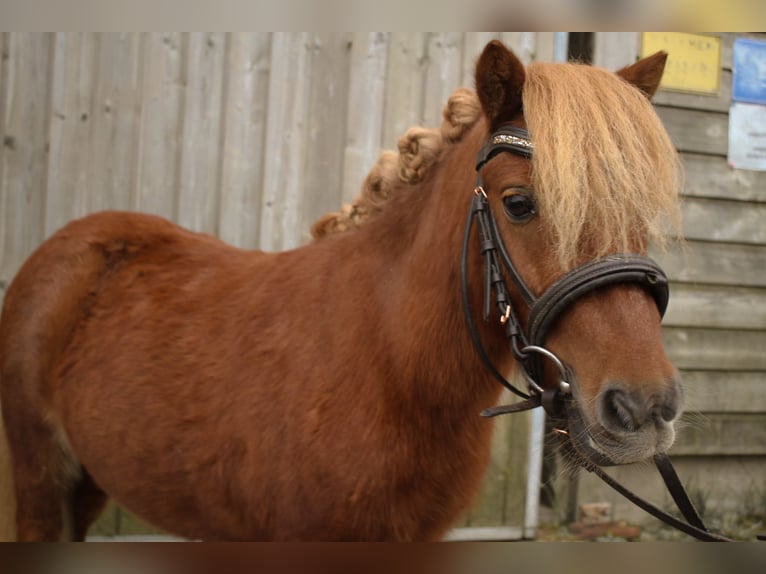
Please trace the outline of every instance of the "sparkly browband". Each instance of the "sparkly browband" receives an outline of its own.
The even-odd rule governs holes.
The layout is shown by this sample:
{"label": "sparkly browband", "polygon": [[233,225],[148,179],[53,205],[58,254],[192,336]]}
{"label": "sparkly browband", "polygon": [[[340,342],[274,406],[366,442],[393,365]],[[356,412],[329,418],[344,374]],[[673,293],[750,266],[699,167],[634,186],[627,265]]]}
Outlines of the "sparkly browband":
{"label": "sparkly browband", "polygon": [[511,145],[520,146],[525,149],[532,151],[534,146],[530,140],[520,137],[514,135],[506,134],[497,134],[492,138],[491,143],[494,145],[501,144],[507,144]]}
{"label": "sparkly browband", "polygon": [[522,128],[511,126],[503,126],[493,133],[486,145],[480,150],[477,161],[477,170],[480,170],[484,164],[501,151],[507,151],[531,159],[534,147],[528,131]]}

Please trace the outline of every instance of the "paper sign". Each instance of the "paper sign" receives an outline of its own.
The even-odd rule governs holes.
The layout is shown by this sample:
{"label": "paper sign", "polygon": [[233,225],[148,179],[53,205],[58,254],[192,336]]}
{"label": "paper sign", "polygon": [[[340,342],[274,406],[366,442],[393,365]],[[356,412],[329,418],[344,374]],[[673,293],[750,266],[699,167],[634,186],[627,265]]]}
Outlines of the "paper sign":
{"label": "paper sign", "polygon": [[766,171],[766,106],[741,103],[733,103],[730,109],[729,120],[729,134],[728,161],[730,166],[736,168],[762,171]]}
{"label": "paper sign", "polygon": [[717,94],[719,90],[720,80],[721,41],[718,37],[694,34],[669,32],[645,32],[642,36],[642,58],[661,50],[668,52],[668,59],[660,88],[670,90]]}
{"label": "paper sign", "polygon": [[733,56],[733,72],[732,99],[736,101],[762,104],[766,104],[766,42],[743,38],[737,38],[734,43]]}

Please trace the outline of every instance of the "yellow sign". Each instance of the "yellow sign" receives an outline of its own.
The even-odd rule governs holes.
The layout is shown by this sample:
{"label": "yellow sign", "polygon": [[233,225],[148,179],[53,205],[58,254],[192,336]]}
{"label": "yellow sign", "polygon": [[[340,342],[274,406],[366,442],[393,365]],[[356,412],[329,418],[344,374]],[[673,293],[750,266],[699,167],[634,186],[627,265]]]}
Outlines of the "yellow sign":
{"label": "yellow sign", "polygon": [[667,65],[660,85],[662,89],[717,94],[719,90],[721,65],[721,43],[718,37],[704,35],[669,32],[644,32],[642,39],[642,56],[647,56],[661,50],[668,52]]}

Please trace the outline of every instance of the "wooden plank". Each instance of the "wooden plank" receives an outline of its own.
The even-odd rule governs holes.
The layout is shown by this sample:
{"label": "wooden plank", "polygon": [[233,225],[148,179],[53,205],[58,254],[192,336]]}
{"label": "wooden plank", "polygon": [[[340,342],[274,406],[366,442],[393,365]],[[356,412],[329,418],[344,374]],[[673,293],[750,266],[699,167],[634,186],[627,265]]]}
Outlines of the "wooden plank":
{"label": "wooden plank", "polygon": [[[11,88],[11,71],[10,56],[11,32],[0,32],[0,222],[4,223],[9,194],[5,181],[6,156],[10,153],[9,149],[14,143],[12,135],[7,132],[7,116],[5,112],[10,96],[9,92]],[[3,293],[12,277],[5,275],[3,262],[5,246],[5,233],[0,230],[0,297]],[[7,272],[13,272],[12,268]]]}
{"label": "wooden plank", "polygon": [[346,115],[348,108],[348,96],[351,34],[327,33],[314,35],[312,62],[312,80],[309,99],[308,122],[305,129],[305,141],[307,149],[302,203],[301,243],[307,243],[311,238],[309,230],[314,221],[329,211],[337,211],[342,202],[342,187]]}
{"label": "wooden plank", "polygon": [[390,39],[387,33],[354,33],[351,55],[351,73],[350,77],[343,182],[343,202],[349,202],[357,195],[362,182],[371,168],[378,159],[381,149],[386,80],[387,56]]}
{"label": "wooden plank", "polygon": [[663,106],[667,106],[728,113],[731,103],[732,75],[732,71],[721,70],[719,91],[716,95],[679,92],[661,89],[657,92],[653,98],[654,105]]}
{"label": "wooden plank", "polygon": [[139,141],[135,179],[134,209],[170,218],[175,218],[181,153],[181,128],[183,114],[185,83],[183,70],[184,46],[181,33],[145,33],[142,37],[143,68],[141,86]]}
{"label": "wooden plank", "polygon": [[423,125],[430,127],[437,127],[441,125],[443,108],[454,89],[460,86],[462,81],[462,60],[463,32],[436,32],[429,35],[428,48],[428,65],[426,69],[425,86],[425,97],[423,115]]}
{"label": "wooden plank", "polygon": [[224,128],[223,146],[221,150],[222,161],[219,236],[225,241],[244,248],[253,248],[257,246],[260,232],[260,214],[262,183],[265,169],[263,163],[266,132],[268,95],[271,60],[271,34],[264,32],[254,33],[232,33],[229,40],[226,61],[228,70],[226,74]]}
{"label": "wooden plank", "polygon": [[[507,417],[499,417],[493,422],[494,428],[491,451],[491,459],[482,484],[482,488],[472,509],[465,522],[466,526],[477,527],[519,525],[523,523],[528,442],[530,423],[529,413],[524,413],[519,416]],[[516,399],[505,390],[498,404],[505,404]]]}
{"label": "wooden plank", "polygon": [[708,413],[761,413],[766,412],[766,373],[762,372],[689,371],[683,371],[682,376],[685,395],[686,411]]}
{"label": "wooden plank", "polygon": [[268,114],[264,163],[259,247],[266,250],[277,251],[297,246],[302,236],[298,226],[302,218],[300,211],[306,158],[305,131],[309,106],[309,94],[312,73],[310,56],[312,41],[311,34],[274,33],[271,54],[271,74],[268,99]]}
{"label": "wooden plank", "polygon": [[[6,108],[8,96],[8,84],[10,52],[10,33],[1,31],[0,36],[0,221],[4,221],[6,205],[6,192],[4,184],[4,171],[7,142],[6,135],[6,116],[4,112]],[[0,500],[9,501],[15,500],[11,458],[2,416],[0,416]],[[4,510],[0,515],[0,540],[10,541],[16,538],[15,512],[13,504],[9,502]],[[2,264],[0,260],[0,308],[1,310],[6,288],[11,277],[6,278],[2,273]],[[2,257],[4,244],[4,234],[0,232],[0,257]]]}
{"label": "wooden plank", "polygon": [[766,203],[766,172],[736,169],[731,168],[724,157],[684,153],[682,159],[684,164],[685,178],[684,194],[689,196],[715,198]]}
{"label": "wooden plank", "polygon": [[530,32],[503,32],[500,39],[509,49],[513,51],[520,60],[527,66],[534,61],[552,61],[552,57],[546,57],[552,54],[552,48],[544,50],[544,54],[540,54],[538,48],[537,36],[542,33]]}
{"label": "wooden plank", "polygon": [[500,39],[502,34],[498,32],[466,32],[464,35],[462,65],[462,76],[461,85],[475,90],[475,68],[477,60],[487,43],[494,39]]}
{"label": "wooden plank", "polygon": [[710,414],[698,415],[693,413],[683,416],[675,443],[671,449],[669,454],[680,456],[689,455],[766,456],[766,412],[747,414]]}
{"label": "wooden plank", "polygon": [[766,286],[766,246],[758,245],[724,244],[698,241],[688,241],[681,247],[676,247],[664,253],[652,252],[652,256],[662,265],[671,280],[676,281],[693,282],[722,285],[762,287]]}
{"label": "wooden plank", "polygon": [[91,129],[93,78],[95,63],[95,34],[69,33],[56,33],[53,41],[54,65],[52,70],[49,173],[46,193],[45,234],[49,235],[71,220],[84,215],[88,209],[87,200],[92,182],[90,177],[92,140]]}
{"label": "wooden plank", "polygon": [[410,126],[423,124],[423,115],[427,45],[429,34],[422,32],[418,33],[406,32],[392,32],[387,53],[386,74],[382,135],[382,148],[396,150],[398,140]]}
{"label": "wooden plank", "polygon": [[705,327],[729,329],[766,329],[766,289],[703,285],[683,283],[672,283],[670,287],[671,295],[667,311],[663,321],[663,325],[678,327]]}
{"label": "wooden plank", "polygon": [[633,63],[638,59],[641,38],[640,33],[634,32],[596,32],[594,38],[594,42],[593,65],[605,68],[609,70],[615,71]]}
{"label": "wooden plank", "polygon": [[89,167],[86,204],[88,212],[110,209],[129,209],[132,203],[131,196],[134,184],[138,131],[137,113],[140,88],[141,61],[138,34],[118,33],[101,33],[95,35],[93,49],[94,62],[90,88],[92,95],[89,118],[80,117],[81,122],[90,126],[87,150]]}
{"label": "wooden plank", "polygon": [[192,33],[183,37],[186,48],[183,71],[184,93],[183,114],[177,209],[175,218],[178,223],[192,230],[214,233],[218,232],[220,193],[219,195],[221,161],[220,148],[224,137],[223,128],[223,100],[225,35],[218,33]]}
{"label": "wooden plank", "polygon": [[533,41],[535,46],[535,50],[532,56],[532,61],[553,62],[555,58],[555,42],[556,32],[535,32],[533,33],[527,32],[523,34],[534,35]]}
{"label": "wooden plank", "polygon": [[3,68],[5,97],[0,113],[2,117],[3,137],[0,159],[0,193],[2,200],[0,207],[0,234],[2,238],[2,250],[0,254],[0,277],[7,283],[23,261],[44,238],[44,196],[47,185],[49,144],[48,139],[49,128],[52,43],[53,34],[29,33],[12,33],[4,50],[8,55],[7,68]]}
{"label": "wooden plank", "polygon": [[766,371],[766,330],[755,331],[670,327],[664,327],[663,332],[663,340],[667,354],[675,366],[680,369],[697,370]]}
{"label": "wooden plank", "polygon": [[522,540],[524,537],[524,531],[522,527],[516,526],[499,526],[497,527],[481,527],[455,528],[449,531],[444,537],[443,541],[454,542],[470,542],[493,541],[505,541]]}
{"label": "wooden plank", "polygon": [[[726,514],[730,517],[749,518],[754,523],[762,518],[764,497],[766,493],[762,477],[766,475],[766,457],[760,456],[737,457],[733,456],[674,456],[673,461],[679,476],[708,523],[712,518],[719,520]],[[580,503],[603,501],[612,502],[614,519],[655,527],[659,524],[655,519],[616,492],[591,473],[581,472],[578,491]],[[641,463],[607,469],[607,472],[627,487],[663,508],[675,508],[658,472],[651,465]]]}
{"label": "wooden plank", "polygon": [[687,197],[682,205],[684,234],[688,239],[755,244],[766,244],[766,204],[706,198]]}
{"label": "wooden plank", "polygon": [[682,109],[657,106],[656,110],[676,147],[682,152],[693,152],[726,156],[728,147],[728,114],[697,110]]}

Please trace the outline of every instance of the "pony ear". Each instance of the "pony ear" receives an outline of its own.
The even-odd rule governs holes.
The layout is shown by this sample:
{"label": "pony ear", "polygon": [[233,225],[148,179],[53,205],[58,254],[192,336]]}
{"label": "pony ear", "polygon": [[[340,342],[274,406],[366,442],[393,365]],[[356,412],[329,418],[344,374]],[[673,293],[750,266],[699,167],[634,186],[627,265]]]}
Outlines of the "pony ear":
{"label": "pony ear", "polygon": [[653,97],[660,83],[665,67],[668,54],[663,51],[659,52],[640,60],[632,65],[618,70],[616,74],[638,88],[650,99]]}
{"label": "pony ear", "polygon": [[477,63],[475,76],[476,88],[479,99],[492,131],[504,122],[511,120],[522,108],[522,89],[525,78],[524,67],[520,60],[499,41],[493,40],[484,49]]}

